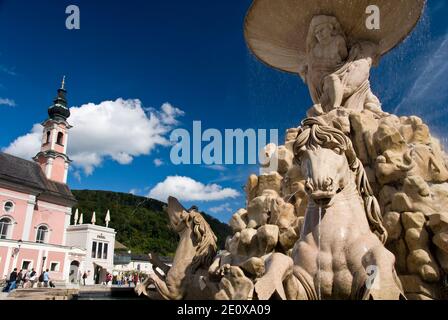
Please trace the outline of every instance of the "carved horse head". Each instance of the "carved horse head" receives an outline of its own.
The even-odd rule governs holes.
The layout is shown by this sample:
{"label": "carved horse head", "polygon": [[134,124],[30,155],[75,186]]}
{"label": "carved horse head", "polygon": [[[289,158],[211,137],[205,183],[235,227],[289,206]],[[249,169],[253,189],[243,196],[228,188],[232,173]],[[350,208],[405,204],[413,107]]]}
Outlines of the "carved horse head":
{"label": "carved horse head", "polygon": [[[195,255],[190,266],[191,270],[196,270],[202,266],[207,268],[212,262],[217,250],[217,246],[216,243],[217,239],[208,223],[198,211],[196,207],[193,207],[187,210],[181,205],[177,199],[173,197],[169,197],[167,211],[170,221],[172,229],[181,236],[181,240],[190,241],[195,248]],[[184,233],[190,235],[187,237],[182,237]],[[178,253],[176,251],[176,258]]]}
{"label": "carved horse head", "polygon": [[365,170],[361,162],[357,157],[351,141],[342,131],[333,127],[327,125],[318,118],[308,118],[303,121],[294,145],[295,163],[300,166],[302,173],[306,180],[305,189],[311,200],[319,206],[325,208],[332,207],[337,194],[343,191],[351,182],[355,182],[358,191],[364,201],[366,213],[372,231],[385,243],[387,237],[387,233],[382,223],[380,208],[369,184]]}

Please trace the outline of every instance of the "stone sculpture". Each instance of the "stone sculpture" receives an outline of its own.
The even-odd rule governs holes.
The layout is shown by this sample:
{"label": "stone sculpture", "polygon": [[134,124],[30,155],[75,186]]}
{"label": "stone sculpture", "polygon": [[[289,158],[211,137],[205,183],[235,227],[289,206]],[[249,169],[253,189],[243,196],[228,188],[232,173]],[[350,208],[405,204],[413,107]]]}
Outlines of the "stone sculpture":
{"label": "stone sculpture", "polygon": [[[167,211],[172,229],[179,234],[180,238],[179,244],[171,267],[160,261],[156,255],[150,255],[150,259],[155,269],[155,273],[150,275],[143,283],[137,286],[135,290],[138,295],[144,294],[152,299],[180,300],[187,299],[249,299],[253,290],[253,284],[239,268],[225,264],[212,272],[208,271],[216,254],[216,237],[206,221],[195,207],[187,211],[175,198],[169,197]],[[156,291],[150,290],[151,286],[155,287]]]}
{"label": "stone sculpture", "polygon": [[[237,211],[229,222],[235,234],[227,239],[225,249],[214,255],[214,241],[208,256],[193,268],[188,266],[196,254],[192,243],[184,251],[186,237],[182,237],[173,267],[167,271],[165,281],[151,277],[143,288],[153,283],[164,299],[198,298],[225,299],[448,299],[448,158],[439,141],[431,136],[428,126],[417,116],[399,117],[382,111],[380,101],[372,92],[369,82],[370,68],[412,31],[421,14],[425,1],[376,1],[382,12],[394,12],[383,17],[381,30],[366,31],[363,18],[370,1],[324,0],[254,0],[245,21],[245,36],[250,49],[260,60],[275,68],[300,75],[309,87],[313,103],[300,127],[288,129],[283,146],[268,145],[266,149],[267,160],[261,165],[265,170],[261,175],[250,175],[245,188],[247,207]],[[184,209],[171,197],[168,211],[184,217],[199,214]],[[269,171],[273,160],[278,163],[278,170]],[[175,227],[180,225],[177,218],[171,220]],[[195,227],[183,222],[187,230]],[[185,292],[186,282],[190,290]]]}
{"label": "stone sculpture", "polygon": [[[165,265],[154,259],[152,261],[154,265],[162,270],[164,274],[157,272],[149,276],[136,290],[139,294],[143,293],[152,299],[162,298],[171,300],[208,298],[212,296],[205,280],[208,275],[207,269],[211,264],[216,253],[216,237],[208,224],[202,216],[193,208],[189,210],[185,210],[175,198],[169,198],[167,211],[172,229],[179,234],[180,238],[179,244],[175,256],[172,267]],[[149,285],[154,285],[158,292],[153,292],[148,290]]]}
{"label": "stone sculpture", "polygon": [[[388,235],[382,224],[378,203],[373,195],[363,167],[356,155],[350,140],[339,130],[329,126],[314,118],[303,120],[294,148],[296,159],[306,180],[306,191],[311,200],[306,212],[305,220],[300,239],[296,242],[292,252],[293,263],[289,263],[290,268],[284,270],[289,276],[279,275],[279,264],[284,266],[287,259],[277,254],[271,258],[269,265],[288,288],[285,292],[278,292],[279,296],[291,299],[347,299],[351,298],[398,299],[402,294],[401,284],[394,270],[395,257],[383,245]],[[369,266],[374,266],[379,276],[376,280],[379,285],[366,286]],[[264,290],[268,285],[262,284],[263,292],[258,292],[258,297],[269,299],[274,292]],[[263,276],[256,285],[255,290],[265,280]],[[282,288],[270,286],[277,291]]]}
{"label": "stone sculpture", "polygon": [[370,42],[358,42],[349,49],[342,29],[337,19],[331,16],[320,15],[312,18],[307,38],[306,62],[299,71],[302,78],[308,85],[312,99],[315,104],[316,113],[328,112],[341,107],[350,109],[365,108],[380,111],[381,107],[378,98],[371,92],[369,78],[371,65],[379,59],[378,45]]}

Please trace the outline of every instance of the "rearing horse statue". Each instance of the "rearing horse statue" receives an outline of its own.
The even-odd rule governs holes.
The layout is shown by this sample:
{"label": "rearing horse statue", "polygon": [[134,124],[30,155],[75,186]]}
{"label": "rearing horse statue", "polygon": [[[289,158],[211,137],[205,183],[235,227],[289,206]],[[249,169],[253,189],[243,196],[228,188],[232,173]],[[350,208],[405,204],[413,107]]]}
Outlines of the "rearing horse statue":
{"label": "rearing horse statue", "polygon": [[[150,274],[143,284],[139,285],[136,289],[137,294],[144,294],[153,299],[179,300],[184,299],[210,299],[218,291],[217,286],[212,284],[208,279],[208,269],[212,262],[216,254],[217,248],[216,241],[217,239],[209,225],[199,212],[194,207],[187,211],[174,197],[169,197],[167,211],[172,229],[179,234],[180,238],[179,244],[175,253],[174,260],[171,267],[165,265],[155,256],[150,256],[151,263],[156,267],[162,270],[164,274],[162,274],[156,270],[154,274]],[[156,292],[149,290],[151,285],[155,286]]]}
{"label": "rearing horse statue", "polygon": [[[294,146],[295,161],[306,180],[305,188],[310,201],[305,216],[305,221],[300,238],[294,246],[291,258],[279,253],[274,253],[266,262],[266,274],[255,284],[255,289],[260,299],[270,299],[275,290],[281,298],[313,300],[326,299],[382,299],[391,300],[404,298],[402,287],[394,268],[395,256],[383,246],[388,236],[383,224],[379,205],[373,194],[362,164],[358,158],[350,140],[342,131],[326,125],[317,118],[308,118],[303,121]],[[269,287],[266,284],[274,279],[279,280]]]}

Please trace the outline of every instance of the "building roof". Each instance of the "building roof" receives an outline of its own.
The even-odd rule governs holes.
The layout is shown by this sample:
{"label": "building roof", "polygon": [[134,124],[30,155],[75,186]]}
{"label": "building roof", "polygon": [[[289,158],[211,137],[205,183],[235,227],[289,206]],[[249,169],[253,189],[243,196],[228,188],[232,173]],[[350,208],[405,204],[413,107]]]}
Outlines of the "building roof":
{"label": "building roof", "polygon": [[74,232],[83,231],[81,232],[87,231],[98,232],[115,235],[116,231],[112,228],[94,224],[90,223],[82,223],[84,224],[80,224],[72,225],[68,226],[66,230],[68,232]]}
{"label": "building roof", "polygon": [[[150,262],[149,256],[146,254],[131,254],[131,261],[135,261]],[[173,262],[173,258],[163,256],[159,256],[159,260],[162,262],[167,263],[171,263]]]}
{"label": "building roof", "polygon": [[12,187],[18,187],[19,189],[23,189],[23,187],[33,189],[38,195],[38,199],[52,203],[63,205],[71,206],[75,204],[76,200],[67,185],[47,179],[40,166],[36,162],[22,159],[6,153],[0,152],[0,182],[6,183]]}
{"label": "building roof", "polygon": [[119,243],[116,239],[115,241],[115,244],[114,249],[117,250],[128,250],[128,249],[125,245],[120,242]]}

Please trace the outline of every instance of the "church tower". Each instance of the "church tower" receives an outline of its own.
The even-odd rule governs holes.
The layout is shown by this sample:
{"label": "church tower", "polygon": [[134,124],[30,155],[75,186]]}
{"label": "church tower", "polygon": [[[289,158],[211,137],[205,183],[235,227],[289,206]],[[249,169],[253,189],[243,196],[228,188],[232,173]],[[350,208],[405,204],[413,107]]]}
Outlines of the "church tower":
{"label": "church tower", "polygon": [[67,121],[70,115],[70,112],[67,106],[65,83],[65,76],[63,77],[61,87],[57,92],[57,96],[54,101],[53,105],[48,108],[48,112],[49,118],[41,124],[44,126],[41,148],[40,152],[33,158],[41,167],[47,178],[56,182],[62,183],[66,184],[67,180],[68,168],[71,161],[66,154],[67,153],[68,131],[71,127]]}

